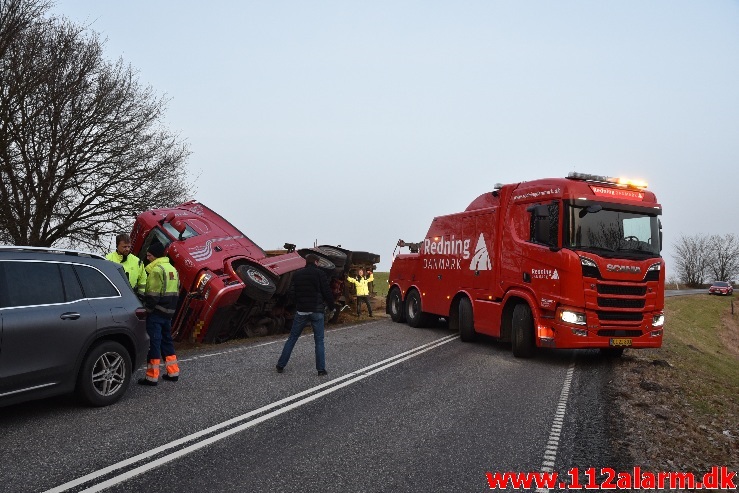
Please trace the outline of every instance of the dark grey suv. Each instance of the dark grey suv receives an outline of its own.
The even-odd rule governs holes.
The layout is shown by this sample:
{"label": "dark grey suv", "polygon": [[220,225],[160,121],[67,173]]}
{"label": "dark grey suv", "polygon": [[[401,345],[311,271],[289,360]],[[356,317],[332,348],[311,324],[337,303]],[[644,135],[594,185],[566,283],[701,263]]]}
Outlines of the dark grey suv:
{"label": "dark grey suv", "polygon": [[102,406],[114,403],[124,394],[130,382],[133,369],[145,361],[149,343],[145,325],[146,313],[130,286],[121,266],[96,255],[73,251],[0,245],[0,406],[75,391],[89,405]]}

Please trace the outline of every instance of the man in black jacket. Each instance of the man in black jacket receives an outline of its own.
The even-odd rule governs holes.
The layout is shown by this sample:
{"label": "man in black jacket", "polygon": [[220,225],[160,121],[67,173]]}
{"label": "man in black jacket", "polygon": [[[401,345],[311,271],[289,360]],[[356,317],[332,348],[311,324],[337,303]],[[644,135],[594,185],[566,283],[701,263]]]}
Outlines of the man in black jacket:
{"label": "man in black jacket", "polygon": [[325,364],[324,333],[324,310],[326,306],[334,307],[333,295],[329,287],[327,275],[317,266],[319,259],[315,254],[307,254],[306,259],[306,267],[295,272],[292,279],[296,308],[296,312],[290,335],[285,344],[276,366],[277,372],[282,373],[287,364],[293,349],[304,328],[308,325],[312,325],[314,335],[316,367],[319,376],[327,375]]}

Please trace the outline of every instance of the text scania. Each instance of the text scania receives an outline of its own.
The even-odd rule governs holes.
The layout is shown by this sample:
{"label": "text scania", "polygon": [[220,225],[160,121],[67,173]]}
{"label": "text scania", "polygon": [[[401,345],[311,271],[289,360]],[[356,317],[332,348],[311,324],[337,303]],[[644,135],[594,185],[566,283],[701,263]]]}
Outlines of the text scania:
{"label": "text scania", "polygon": [[642,269],[638,266],[634,266],[614,264],[609,263],[606,267],[607,270],[613,272],[621,272],[640,273]]}
{"label": "text scania", "polygon": [[424,253],[428,254],[449,255],[461,255],[462,259],[470,259],[470,240],[455,239],[453,234],[450,239],[446,240],[444,236],[431,238],[426,238],[424,241]]}

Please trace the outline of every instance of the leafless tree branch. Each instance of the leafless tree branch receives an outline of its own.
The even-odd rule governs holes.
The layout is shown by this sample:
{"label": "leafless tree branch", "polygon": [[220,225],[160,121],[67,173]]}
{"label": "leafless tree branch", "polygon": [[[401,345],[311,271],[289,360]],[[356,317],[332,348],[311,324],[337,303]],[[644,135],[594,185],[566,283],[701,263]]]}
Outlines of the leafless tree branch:
{"label": "leafless tree branch", "polygon": [[46,3],[0,0],[0,20],[11,17],[10,7],[27,4],[37,5],[31,16],[35,20],[11,29],[4,25],[0,30],[10,41],[0,45],[2,70],[0,77],[0,241],[48,247],[58,242],[101,249],[103,237],[130,229],[133,218],[143,210],[174,205],[187,199],[191,191],[185,166],[189,151],[186,143],[166,130],[162,121],[167,100],[156,95],[151,87],[141,87],[135,71],[121,60],[111,64],[103,58],[103,44],[98,35],[63,19],[39,20]]}

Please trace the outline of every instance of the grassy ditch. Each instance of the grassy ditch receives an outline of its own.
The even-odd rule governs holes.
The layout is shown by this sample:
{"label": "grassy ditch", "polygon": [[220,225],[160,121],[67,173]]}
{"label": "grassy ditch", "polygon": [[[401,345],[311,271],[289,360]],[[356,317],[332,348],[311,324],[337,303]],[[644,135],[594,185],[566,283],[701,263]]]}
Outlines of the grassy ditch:
{"label": "grassy ditch", "polygon": [[630,350],[614,366],[615,401],[619,409],[621,444],[635,464],[662,471],[680,470],[702,473],[717,465],[725,465],[739,470],[739,301],[735,301],[732,315],[732,297],[714,297],[706,295],[667,297],[665,334],[662,349]]}

